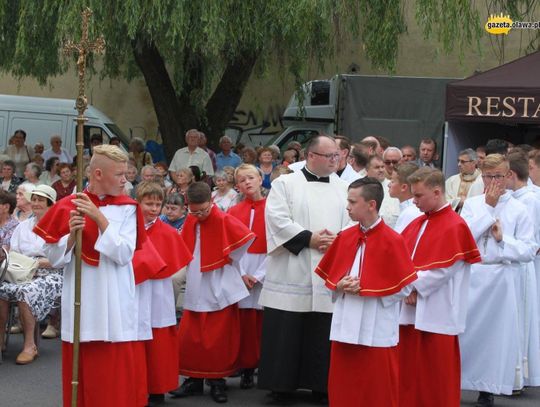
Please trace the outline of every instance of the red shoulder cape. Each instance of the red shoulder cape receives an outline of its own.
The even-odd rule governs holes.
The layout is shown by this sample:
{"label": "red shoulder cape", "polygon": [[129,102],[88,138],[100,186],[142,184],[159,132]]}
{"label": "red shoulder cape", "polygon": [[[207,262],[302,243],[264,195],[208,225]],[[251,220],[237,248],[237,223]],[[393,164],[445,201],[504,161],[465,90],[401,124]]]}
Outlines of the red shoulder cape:
{"label": "red shoulder cape", "polygon": [[364,233],[358,225],[346,229],[340,232],[321,260],[315,271],[318,275],[326,281],[326,285],[330,290],[335,290],[338,283],[343,277],[349,274],[359,247],[363,243],[365,247],[360,275],[360,290],[359,295],[376,297],[391,295],[398,292],[404,287],[418,278],[403,238],[381,221],[378,225]]}
{"label": "red shoulder cape", "polygon": [[188,249],[179,233],[172,227],[164,223],[158,218],[154,224],[146,231],[149,238],[159,254],[159,256],[166,262],[166,267],[155,275],[152,279],[162,279],[170,277],[190,262],[193,257],[191,253]]}
{"label": "red shoulder cape", "polygon": [[[156,259],[156,264],[149,261],[155,257],[144,253],[148,250],[152,253],[156,251],[151,248],[145,248],[146,232],[144,229],[144,222],[141,211],[136,201],[125,195],[115,196],[107,196],[101,200],[95,195],[87,191],[83,192],[89,197],[96,206],[117,205],[136,205],[137,209],[137,242],[135,248],[135,254],[141,250],[139,254],[148,259],[138,267],[138,270],[134,271],[135,277],[135,281],[141,282],[146,280],[156,272],[156,270],[161,270],[162,266],[161,262]],[[61,238],[69,233],[69,212],[76,209],[72,201],[77,196],[73,194],[65,197],[59,201],[51,208],[47,212],[34,228],[34,232],[48,243],[57,243]],[[100,253],[94,247],[99,234],[98,226],[94,221],[86,216],[85,219],[85,226],[82,233],[82,260],[87,264],[96,268],[99,264]]]}
{"label": "red shoulder cape", "polygon": [[195,246],[195,230],[197,223],[200,225],[200,239],[201,243],[200,247],[201,257],[201,272],[206,272],[218,269],[231,262],[229,255],[231,252],[250,242],[256,235],[234,217],[223,212],[214,204],[207,219],[201,222],[195,216],[188,214],[182,230],[181,235],[189,250],[193,254]]}
{"label": "red shoulder cape", "polygon": [[148,280],[159,278],[158,275],[168,267],[166,263],[150,239],[146,239],[142,244],[142,248],[135,251],[132,262],[135,280],[136,285]]}
{"label": "red shoulder cape", "polygon": [[413,261],[416,270],[420,271],[451,266],[457,261],[462,260],[470,264],[481,262],[481,257],[475,241],[465,221],[449,205],[436,212],[423,215],[412,221],[402,232],[410,254],[412,254],[423,222],[428,218],[428,223],[416,249]]}
{"label": "red shoulder cape", "polygon": [[265,210],[266,198],[256,201],[254,201],[247,199],[230,208],[228,213],[240,220],[243,224],[249,228],[251,213],[251,209],[254,209],[254,217],[251,229],[256,235],[255,239],[248,249],[248,253],[263,254],[267,254],[267,247],[265,223]]}

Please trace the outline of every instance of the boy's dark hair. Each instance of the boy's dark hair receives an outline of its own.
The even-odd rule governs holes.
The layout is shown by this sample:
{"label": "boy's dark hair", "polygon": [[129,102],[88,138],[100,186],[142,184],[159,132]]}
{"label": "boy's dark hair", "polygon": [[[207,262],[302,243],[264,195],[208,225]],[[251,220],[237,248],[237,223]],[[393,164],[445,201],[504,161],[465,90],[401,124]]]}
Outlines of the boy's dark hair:
{"label": "boy's dark hair", "polygon": [[526,154],[522,152],[518,151],[513,151],[507,155],[510,170],[514,172],[519,180],[523,182],[528,180],[529,175],[528,158]]}
{"label": "boy's dark hair", "polygon": [[365,178],[358,179],[354,181],[349,185],[348,189],[355,189],[360,188],[360,196],[362,196],[365,201],[369,201],[374,200],[376,203],[376,207],[377,211],[379,211],[384,197],[384,193],[382,185],[378,180],[372,177],[363,177]]}
{"label": "boy's dark hair", "polygon": [[190,185],[187,190],[187,199],[189,203],[199,204],[211,201],[211,191],[209,186],[204,182],[195,182]]}
{"label": "boy's dark hair", "polygon": [[509,146],[507,141],[500,139],[491,139],[486,143],[485,150],[486,155],[495,154],[500,154],[506,156],[506,155],[508,151],[508,146]]}

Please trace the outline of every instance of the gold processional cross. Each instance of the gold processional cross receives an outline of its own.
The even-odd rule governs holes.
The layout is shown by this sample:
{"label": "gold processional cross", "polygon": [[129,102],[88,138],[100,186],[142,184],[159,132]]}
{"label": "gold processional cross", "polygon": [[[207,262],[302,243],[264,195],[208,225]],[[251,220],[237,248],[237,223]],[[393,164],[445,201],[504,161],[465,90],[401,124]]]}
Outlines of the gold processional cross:
{"label": "gold processional cross", "polygon": [[[77,65],[79,84],[79,90],[75,108],[78,112],[77,120],[77,134],[76,138],[77,156],[77,192],[82,192],[83,170],[83,153],[84,141],[83,136],[85,119],[84,114],[88,104],[85,92],[85,80],[86,60],[88,55],[92,52],[99,54],[103,52],[105,47],[105,42],[102,36],[98,37],[94,42],[89,41],[88,34],[89,17],[92,15],[92,11],[87,7],[82,13],[82,37],[80,43],[75,43],[70,40],[66,41],[64,48],[64,52],[67,56],[74,51],[78,54]],[[76,234],[75,257],[76,255],[75,268],[74,318],[73,347],[72,384],[72,394],[71,407],[77,407],[78,393],[79,356],[80,338],[81,287],[81,270],[82,262],[81,258],[82,236],[82,230],[79,229]]]}

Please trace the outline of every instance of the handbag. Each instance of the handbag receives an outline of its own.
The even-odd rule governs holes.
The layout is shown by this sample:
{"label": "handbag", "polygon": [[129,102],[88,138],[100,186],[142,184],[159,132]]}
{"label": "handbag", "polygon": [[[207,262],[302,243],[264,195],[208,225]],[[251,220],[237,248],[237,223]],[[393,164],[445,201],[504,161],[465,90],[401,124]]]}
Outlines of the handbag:
{"label": "handbag", "polygon": [[19,253],[18,252],[10,251],[7,258],[8,260],[8,265],[5,277],[6,281],[16,284],[22,284],[30,282],[33,278],[38,267],[38,261],[32,258]]}

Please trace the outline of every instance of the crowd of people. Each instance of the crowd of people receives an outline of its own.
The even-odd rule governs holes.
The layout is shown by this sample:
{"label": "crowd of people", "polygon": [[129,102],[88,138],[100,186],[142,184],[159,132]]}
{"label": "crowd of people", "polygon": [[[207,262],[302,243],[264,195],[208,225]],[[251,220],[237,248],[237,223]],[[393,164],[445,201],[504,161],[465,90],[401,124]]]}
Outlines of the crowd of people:
{"label": "crowd of people", "polygon": [[0,345],[3,339],[10,304],[19,305],[19,329],[25,337],[17,364],[31,364],[39,354],[34,339],[35,324],[50,317],[44,338],[62,337],[64,405],[71,403],[75,233],[82,230],[82,300],[79,405],[147,406],[162,403],[168,392],[174,399],[203,394],[206,382],[215,403],[228,401],[226,378],[239,373],[241,389],[257,387],[268,390],[269,404],[293,404],[296,389],[311,390],[314,402],[336,406],[459,406],[461,390],[478,390],[477,406],[494,406],[494,395],[516,395],[529,386],[540,386],[540,150],[498,139],[458,152],[458,173],[446,178],[438,168],[437,143],[424,138],[418,146],[393,146],[382,137],[369,136],[354,144],[344,136],[317,135],[304,146],[292,140],[282,152],[277,146],[254,148],[234,145],[228,136],[220,137],[218,153],[208,148],[205,134],[192,128],[185,135],[186,146],[176,152],[170,164],[153,162],[141,139],[133,139],[128,152],[93,137],[85,170],[85,193],[75,193],[72,156],[61,148],[61,139],[53,135],[49,151],[26,147],[24,130],[17,131],[2,160],[0,202],[0,238],[2,246],[37,260],[37,269],[30,282],[0,282]]}

